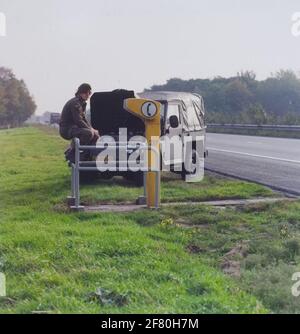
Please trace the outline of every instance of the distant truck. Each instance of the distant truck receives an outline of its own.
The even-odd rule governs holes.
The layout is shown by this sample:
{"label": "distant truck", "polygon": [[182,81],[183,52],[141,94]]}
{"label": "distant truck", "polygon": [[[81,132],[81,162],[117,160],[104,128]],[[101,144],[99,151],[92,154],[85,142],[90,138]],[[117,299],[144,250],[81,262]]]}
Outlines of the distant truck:
{"label": "distant truck", "polygon": [[[145,127],[143,121],[135,116],[129,113],[123,108],[124,100],[128,98],[143,98],[153,100],[160,102],[162,106],[161,115],[161,136],[172,138],[175,137],[178,142],[176,147],[179,148],[166,157],[162,151],[162,171],[166,167],[177,174],[178,167],[183,178],[185,178],[187,174],[191,175],[196,172],[197,168],[186,170],[184,164],[185,159],[190,159],[192,165],[197,163],[199,153],[196,149],[197,140],[201,141],[202,148],[201,152],[206,156],[207,152],[205,148],[205,137],[206,129],[204,117],[205,113],[203,98],[199,95],[190,93],[174,92],[145,92],[136,94],[132,91],[120,90],[110,92],[102,92],[94,93],[91,99],[90,115],[89,115],[92,126],[99,131],[101,136],[108,135],[117,139],[120,128],[126,128],[128,135],[128,141],[132,136],[145,135]],[[117,175],[121,175],[126,178],[135,181],[136,184],[142,185],[143,179],[143,174],[139,172],[134,173],[129,171],[127,172],[106,172],[104,177],[109,178]],[[192,144],[192,149],[189,154],[189,158],[184,156],[185,137],[188,137]]]}
{"label": "distant truck", "polygon": [[59,124],[61,115],[60,113],[50,113],[50,125],[57,124]]}

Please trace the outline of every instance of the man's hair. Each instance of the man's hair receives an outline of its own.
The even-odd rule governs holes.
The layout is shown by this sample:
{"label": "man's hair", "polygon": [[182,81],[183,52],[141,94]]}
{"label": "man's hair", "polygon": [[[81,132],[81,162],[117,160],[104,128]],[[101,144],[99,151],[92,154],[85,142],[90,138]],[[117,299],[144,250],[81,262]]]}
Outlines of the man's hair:
{"label": "man's hair", "polygon": [[91,91],[92,89],[90,85],[86,83],[84,83],[79,86],[77,91],[75,95],[78,96],[78,95],[87,93]]}

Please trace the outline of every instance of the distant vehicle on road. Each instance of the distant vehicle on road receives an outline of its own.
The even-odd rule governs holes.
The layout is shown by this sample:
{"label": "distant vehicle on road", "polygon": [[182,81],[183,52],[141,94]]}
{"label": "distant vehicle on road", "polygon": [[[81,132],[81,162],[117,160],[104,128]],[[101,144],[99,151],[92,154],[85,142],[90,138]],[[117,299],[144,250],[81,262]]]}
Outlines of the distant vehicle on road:
{"label": "distant vehicle on road", "polygon": [[50,113],[50,125],[57,124],[59,124],[60,118],[61,117],[60,113]]}

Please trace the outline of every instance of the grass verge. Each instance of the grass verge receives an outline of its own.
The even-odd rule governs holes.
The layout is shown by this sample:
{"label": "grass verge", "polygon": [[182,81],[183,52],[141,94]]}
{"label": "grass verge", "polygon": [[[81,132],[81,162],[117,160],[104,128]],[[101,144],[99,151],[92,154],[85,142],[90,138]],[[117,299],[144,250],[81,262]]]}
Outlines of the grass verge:
{"label": "grass verge", "polygon": [[[298,259],[297,230],[299,204],[288,204],[264,206],[246,211],[229,209],[221,210],[200,205],[170,208],[166,207],[158,211],[145,211],[125,214],[99,213],[66,213],[62,204],[68,193],[69,183],[69,171],[61,156],[65,145],[54,130],[44,128],[25,128],[0,131],[0,141],[2,149],[0,169],[0,271],[6,274],[8,297],[0,299],[0,313],[25,313],[38,312],[61,313],[265,313],[267,309],[277,311],[298,310],[294,303],[286,301],[277,307],[269,290],[265,294],[262,285],[266,283],[265,276],[273,278],[272,274],[280,266],[282,274],[277,282],[281,286],[287,283],[288,273],[296,268]],[[165,201],[198,200],[221,198],[237,198],[270,195],[270,190],[260,186],[238,181],[221,179],[210,176],[201,183],[190,187],[182,182],[166,178],[163,182],[163,197]],[[101,181],[96,185],[83,187],[83,199],[87,201],[94,199],[108,202],[133,201],[142,190],[116,180],[111,187],[109,182]],[[235,271],[223,261],[226,254],[241,244],[248,246],[240,259],[228,259],[239,263]],[[270,263],[262,245],[269,246],[271,256],[273,247],[278,248],[277,257]],[[255,277],[260,277],[260,285],[255,284]],[[255,240],[262,241],[256,245]]]}

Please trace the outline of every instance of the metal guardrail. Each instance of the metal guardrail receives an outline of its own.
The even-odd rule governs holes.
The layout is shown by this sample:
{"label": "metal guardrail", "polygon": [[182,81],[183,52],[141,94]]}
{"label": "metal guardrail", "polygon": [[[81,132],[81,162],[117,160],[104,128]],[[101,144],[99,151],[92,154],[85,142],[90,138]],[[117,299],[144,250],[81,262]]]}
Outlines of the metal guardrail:
{"label": "metal guardrail", "polygon": [[[77,211],[82,211],[84,208],[84,206],[80,205],[80,171],[93,171],[100,172],[96,161],[80,161],[80,151],[83,150],[92,152],[96,152],[100,153],[102,150],[107,149],[107,145],[100,145],[92,146],[80,145],[80,142],[78,138],[74,138],[75,154],[75,163],[69,163],[71,170],[71,196],[68,197],[68,202],[72,210]],[[139,197],[138,201],[144,199],[145,203],[147,200],[147,190],[146,173],[150,171],[156,174],[155,182],[158,186],[160,175],[160,170],[153,170],[149,167],[141,167],[140,169],[143,173],[143,184],[144,192],[143,196]],[[147,145],[143,145],[138,148],[131,143],[131,145],[126,142],[117,142],[115,146],[110,145],[110,148],[117,148],[122,146],[128,149],[137,149],[141,151],[150,149]],[[158,187],[157,185],[155,196],[155,208],[159,208],[159,200]],[[119,167],[115,170],[122,171],[128,171],[127,167],[125,168]],[[159,152],[153,148],[151,148],[157,155]]]}
{"label": "metal guardrail", "polygon": [[208,129],[212,128],[235,129],[242,129],[263,130],[270,130],[283,131],[300,132],[300,126],[298,125],[263,125],[243,124],[217,124],[211,123],[213,124],[207,124]]}

